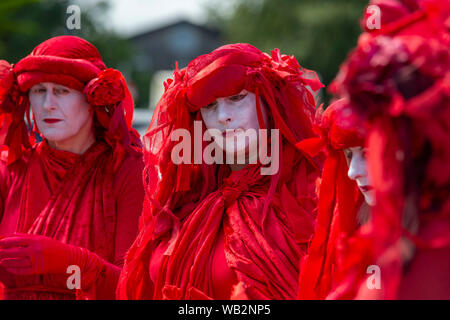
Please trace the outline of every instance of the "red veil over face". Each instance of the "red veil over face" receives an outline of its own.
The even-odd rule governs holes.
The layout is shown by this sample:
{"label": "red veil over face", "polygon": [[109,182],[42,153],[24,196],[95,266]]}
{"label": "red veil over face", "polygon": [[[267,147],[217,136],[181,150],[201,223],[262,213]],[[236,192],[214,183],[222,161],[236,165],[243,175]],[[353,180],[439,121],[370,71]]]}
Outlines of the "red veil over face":
{"label": "red veil over face", "polygon": [[[225,234],[225,253],[227,264],[234,272],[240,284],[241,294],[235,292],[234,297],[284,299],[296,297],[298,270],[298,261],[312,232],[313,212],[315,208],[314,181],[320,171],[320,162],[295,149],[295,145],[302,140],[313,136],[312,117],[315,110],[315,100],[307,85],[314,91],[322,87],[315,73],[301,68],[295,58],[281,54],[276,48],[270,56],[247,44],[230,44],[195,59],[184,69],[175,71],[174,78],[165,83],[166,90],[158,105],[147,133],[144,137],[147,187],[147,194],[138,238],[130,250],[118,289],[119,298],[198,298],[215,297],[209,284],[208,264],[213,244],[222,229]],[[262,176],[259,171],[260,165],[252,165],[231,174],[227,165],[186,164],[176,165],[170,159],[172,147],[177,143],[171,140],[171,133],[177,128],[186,128],[192,135],[194,120],[201,120],[200,109],[218,98],[237,94],[244,89],[255,93],[257,111],[260,127],[264,128],[259,97],[267,108],[272,128],[279,129],[281,135],[280,152],[280,170],[274,176]],[[156,279],[151,280],[149,274],[149,262],[157,245],[165,241],[169,243]]]}
{"label": "red veil over face", "polygon": [[[367,119],[370,127],[367,140],[369,151],[369,168],[376,198],[371,220],[361,231],[353,249],[341,271],[345,279],[332,297],[346,297],[394,299],[400,297],[448,298],[450,294],[447,281],[436,282],[429,279],[442,279],[448,272],[450,237],[450,169],[450,149],[447,144],[450,138],[449,77],[450,57],[448,49],[449,31],[448,27],[450,7],[449,1],[420,1],[417,10],[406,16],[400,16],[373,36],[362,36],[357,47],[343,66],[334,84],[340,95],[348,98],[354,110]],[[360,269],[362,264],[366,267],[371,264],[379,266],[381,271],[381,290],[367,290],[365,278],[355,277],[355,270]],[[404,237],[415,243],[416,256],[411,264],[412,270],[405,275],[404,271],[408,261],[405,255]],[[435,273],[431,278],[425,278],[428,269]],[[418,220],[418,232],[411,227]],[[446,270],[437,270],[439,265]],[[416,278],[407,280],[413,274]]]}
{"label": "red veil over face", "polygon": [[336,267],[343,255],[343,251],[348,250],[348,241],[355,233],[357,229],[357,214],[363,201],[363,197],[356,183],[348,177],[348,166],[342,149],[360,146],[364,146],[365,129],[364,125],[345,99],[341,99],[332,103],[325,111],[318,109],[315,121],[315,130],[320,137],[303,140],[299,145],[301,149],[313,155],[324,149],[327,156],[322,174],[319,194],[318,211],[315,232],[308,251],[301,264],[301,268],[299,284],[299,299],[324,299],[338,280],[335,273]]}

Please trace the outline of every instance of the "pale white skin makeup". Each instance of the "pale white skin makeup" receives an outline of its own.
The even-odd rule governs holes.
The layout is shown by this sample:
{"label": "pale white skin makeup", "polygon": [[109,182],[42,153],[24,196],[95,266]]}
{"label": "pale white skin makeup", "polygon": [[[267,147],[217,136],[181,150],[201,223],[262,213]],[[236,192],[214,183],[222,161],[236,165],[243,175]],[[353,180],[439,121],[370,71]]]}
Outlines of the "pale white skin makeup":
{"label": "pale white skin makeup", "polygon": [[[245,153],[247,157],[246,162],[250,164],[251,160],[248,154],[249,147],[258,144],[258,135],[254,136],[247,135],[248,138],[243,138],[246,131],[250,129],[256,132],[260,129],[257,115],[256,104],[256,95],[243,89],[241,92],[233,96],[219,98],[215,101],[207,106],[200,109],[203,120],[207,129],[217,129],[222,133],[222,137],[218,137],[224,139],[223,148],[226,153],[240,154]],[[229,165],[233,171],[242,169],[247,164],[240,164],[236,163]],[[268,122],[267,111],[261,102],[261,109],[266,127]],[[235,145],[231,150],[227,150],[226,145]],[[258,157],[257,153],[251,156]]]}
{"label": "pale white skin makeup", "polygon": [[363,195],[366,202],[369,206],[375,206],[375,200],[373,187],[371,185],[367,170],[366,149],[361,146],[344,149],[344,153],[346,157],[348,166],[349,168],[348,173],[348,177],[356,182],[359,188]]}
{"label": "pale white skin makeup", "polygon": [[93,129],[93,115],[92,108],[87,101],[84,94],[81,92],[56,83],[43,82],[33,86],[29,91],[29,95],[31,107],[38,129],[50,146],[55,149],[67,151],[78,154],[83,154],[95,141],[95,137]]}

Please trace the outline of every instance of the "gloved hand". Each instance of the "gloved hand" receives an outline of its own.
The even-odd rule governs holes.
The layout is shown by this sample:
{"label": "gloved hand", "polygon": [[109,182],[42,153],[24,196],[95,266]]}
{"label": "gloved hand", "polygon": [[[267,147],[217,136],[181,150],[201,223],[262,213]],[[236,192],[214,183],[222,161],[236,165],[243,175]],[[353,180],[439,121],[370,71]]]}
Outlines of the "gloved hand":
{"label": "gloved hand", "polygon": [[0,270],[5,270],[9,273],[15,275],[61,274],[67,274],[68,266],[77,266],[80,268],[82,281],[82,289],[85,290],[95,284],[95,298],[114,299],[114,292],[121,269],[103,259],[96,254],[84,248],[72,245],[66,244],[48,237],[36,235],[22,234],[15,234],[13,235],[0,238]]}
{"label": "gloved hand", "polygon": [[43,236],[23,234],[15,234],[0,239],[0,267],[5,269],[12,274],[21,275],[30,275],[52,273],[66,273],[68,266],[73,265],[79,266],[81,270],[86,269],[89,258],[89,250],[71,245],[65,244],[51,238]]}

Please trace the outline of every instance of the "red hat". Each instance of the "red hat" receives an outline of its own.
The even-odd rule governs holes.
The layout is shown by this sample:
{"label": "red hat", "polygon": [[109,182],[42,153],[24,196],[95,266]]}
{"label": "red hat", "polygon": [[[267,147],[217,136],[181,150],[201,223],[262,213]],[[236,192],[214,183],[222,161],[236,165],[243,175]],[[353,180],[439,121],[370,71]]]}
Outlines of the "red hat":
{"label": "red hat", "polygon": [[97,134],[112,146],[118,144],[123,146],[140,145],[139,137],[131,125],[134,107],[132,98],[123,76],[119,71],[112,69],[107,69],[97,49],[89,42],[81,38],[73,36],[58,36],[45,41],[39,45],[26,57],[18,62],[14,67],[5,61],[0,61],[0,122],[2,126],[0,133],[0,144],[8,145],[9,151],[8,162],[12,163],[19,158],[23,150],[31,147],[34,143],[34,133],[28,131],[23,116],[29,112],[28,90],[37,83],[46,82],[54,82],[85,93],[88,102],[94,107],[95,113],[94,121]]}

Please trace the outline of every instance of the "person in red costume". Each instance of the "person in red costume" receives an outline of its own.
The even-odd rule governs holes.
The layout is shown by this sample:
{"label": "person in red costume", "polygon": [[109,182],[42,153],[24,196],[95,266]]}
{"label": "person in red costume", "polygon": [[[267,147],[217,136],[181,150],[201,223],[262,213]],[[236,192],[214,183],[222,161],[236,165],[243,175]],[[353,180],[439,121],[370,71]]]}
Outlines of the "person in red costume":
{"label": "person in red costume", "polygon": [[[321,160],[300,152],[295,145],[302,140],[313,136],[312,119],[315,109],[315,102],[312,92],[322,87],[314,72],[301,68],[293,56],[282,55],[277,48],[269,55],[248,44],[229,44],[221,47],[190,62],[187,67],[174,73],[174,78],[165,83],[167,89],[158,104],[149,129],[144,138],[146,195],[139,235],[129,251],[119,282],[117,293],[119,299],[295,299],[298,291],[299,259],[306,251],[313,229],[316,208],[315,181],[321,171]],[[194,136],[196,122],[204,129],[213,129],[214,144],[223,137],[225,141],[224,153],[233,157],[243,151],[246,157],[244,162],[176,164],[170,157],[177,144],[172,137],[176,129],[182,129]],[[262,169],[267,168],[260,160],[250,163],[252,138],[248,143],[240,143],[239,138],[235,149],[228,148],[229,139],[241,135],[244,130],[278,129],[279,144],[275,143],[275,132],[268,138],[271,155],[279,154],[279,169],[264,175]],[[196,145],[182,156],[195,156]],[[200,152],[207,150],[209,145],[200,146]]]}
{"label": "person in red costume", "polygon": [[[136,235],[144,196],[142,177],[143,163],[139,134],[131,128],[133,101],[120,71],[106,68],[97,49],[84,39],[72,36],[58,36],[41,43],[26,57],[13,66],[5,61],[0,61],[0,142],[2,159],[0,163],[0,281],[5,286],[4,299],[72,299],[76,298],[113,299],[124,256]],[[68,286],[69,266],[76,266],[80,272],[81,287],[74,289]],[[25,119],[30,123],[30,108],[34,124],[27,127]],[[37,143],[34,138],[36,133],[44,139]]]}
{"label": "person in red costume", "polygon": [[[353,110],[368,124],[367,147],[369,151],[369,170],[375,192],[376,201],[369,222],[359,230],[349,251],[337,272],[342,282],[328,295],[330,299],[348,298],[365,299],[450,299],[450,279],[448,273],[450,261],[450,150],[448,143],[450,136],[450,55],[448,49],[449,41],[450,1],[417,1],[417,9],[405,15],[392,15],[394,19],[374,34],[364,34],[360,39],[356,48],[342,67],[334,85],[339,95],[348,99]],[[379,268],[378,279],[363,271],[370,266]]]}
{"label": "person in red costume", "polygon": [[327,155],[322,174],[319,195],[318,213],[315,231],[307,254],[302,258],[299,282],[299,299],[325,299],[329,293],[340,281],[334,272],[351,244],[351,239],[356,233],[359,227],[369,220],[370,207],[375,203],[366,164],[365,131],[359,118],[350,107],[345,99],[340,99],[332,103],[324,112],[320,107],[316,113],[315,130],[319,137],[303,140],[299,145],[302,150],[313,156],[324,149]]}

